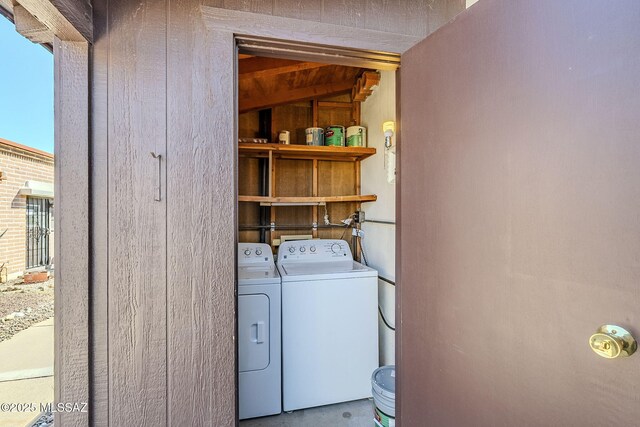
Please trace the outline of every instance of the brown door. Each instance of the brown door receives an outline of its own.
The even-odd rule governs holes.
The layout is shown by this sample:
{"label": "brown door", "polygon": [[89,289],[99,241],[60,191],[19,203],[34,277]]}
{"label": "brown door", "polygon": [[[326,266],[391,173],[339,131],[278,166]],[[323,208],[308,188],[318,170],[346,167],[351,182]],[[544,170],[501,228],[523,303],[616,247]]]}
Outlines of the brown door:
{"label": "brown door", "polygon": [[637,426],[640,422],[640,352],[625,358],[605,359],[592,352],[588,337],[602,324],[620,325],[640,337],[640,2],[632,0],[610,2],[567,0],[510,1],[482,0],[402,56],[399,231],[398,408],[401,426]]}

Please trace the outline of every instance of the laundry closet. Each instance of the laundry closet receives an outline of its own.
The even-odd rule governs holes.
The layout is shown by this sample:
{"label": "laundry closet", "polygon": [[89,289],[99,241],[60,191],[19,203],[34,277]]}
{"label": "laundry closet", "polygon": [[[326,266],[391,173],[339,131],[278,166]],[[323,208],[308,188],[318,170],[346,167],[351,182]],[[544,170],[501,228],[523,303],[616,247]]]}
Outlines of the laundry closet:
{"label": "laundry closet", "polygon": [[317,407],[345,412],[344,402],[355,401],[354,414],[372,420],[371,375],[378,366],[395,365],[395,182],[396,124],[395,71],[318,62],[240,53],[238,59],[238,182],[238,318],[239,410],[243,425],[276,425],[269,423],[288,422],[273,416],[285,411],[280,417],[296,417],[298,412]]}

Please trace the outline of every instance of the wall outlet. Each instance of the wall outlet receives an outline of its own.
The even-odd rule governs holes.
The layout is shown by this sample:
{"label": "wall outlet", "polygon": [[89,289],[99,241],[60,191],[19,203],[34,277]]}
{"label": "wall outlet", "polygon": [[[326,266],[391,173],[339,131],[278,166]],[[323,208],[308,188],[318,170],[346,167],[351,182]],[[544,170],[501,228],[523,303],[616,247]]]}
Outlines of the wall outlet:
{"label": "wall outlet", "polygon": [[365,212],[363,211],[356,211],[354,215],[354,219],[355,223],[361,224],[365,222]]}

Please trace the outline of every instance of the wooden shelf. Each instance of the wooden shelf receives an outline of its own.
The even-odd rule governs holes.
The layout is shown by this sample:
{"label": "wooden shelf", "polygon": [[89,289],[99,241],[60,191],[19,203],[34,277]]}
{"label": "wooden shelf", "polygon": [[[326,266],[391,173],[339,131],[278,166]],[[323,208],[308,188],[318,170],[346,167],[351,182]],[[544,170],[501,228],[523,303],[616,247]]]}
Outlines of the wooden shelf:
{"label": "wooden shelf", "polygon": [[[361,209],[362,203],[377,201],[376,195],[361,195],[361,162],[377,153],[375,148],[357,147],[306,146],[304,129],[311,126],[323,128],[334,123],[360,123],[360,102],[353,102],[350,93],[313,99],[311,103],[301,102],[271,107],[271,116],[254,112],[240,115],[239,135],[261,135],[277,142],[278,130],[289,129],[292,144],[238,142],[238,157],[239,225],[276,223],[302,226],[300,230],[245,229],[238,232],[242,241],[269,241],[272,245],[283,235],[300,233],[311,224],[322,223],[325,214],[335,223]],[[319,228],[308,232],[315,238],[342,238],[344,230],[337,228]],[[354,253],[358,253],[358,247],[353,247]]]}
{"label": "wooden shelf", "polygon": [[338,196],[328,196],[324,197],[320,196],[316,197],[278,197],[256,196],[243,196],[241,195],[237,197],[239,202],[277,203],[284,203],[293,205],[297,203],[301,204],[318,203],[352,202],[362,203],[363,202],[372,202],[377,200],[377,195],[360,195]]}
{"label": "wooden shelf", "polygon": [[310,159],[340,161],[360,161],[373,155],[377,152],[375,148],[361,147],[342,147],[324,146],[290,145],[267,143],[269,144],[246,143],[239,143],[239,155],[247,157],[269,157],[269,152],[274,158],[293,159]]}

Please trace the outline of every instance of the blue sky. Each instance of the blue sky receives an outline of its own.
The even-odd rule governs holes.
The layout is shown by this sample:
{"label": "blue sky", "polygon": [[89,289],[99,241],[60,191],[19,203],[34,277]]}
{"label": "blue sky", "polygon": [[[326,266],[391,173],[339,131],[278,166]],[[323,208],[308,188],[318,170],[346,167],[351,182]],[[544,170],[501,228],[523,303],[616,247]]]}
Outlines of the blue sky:
{"label": "blue sky", "polygon": [[0,15],[0,96],[0,138],[6,139],[53,153],[54,133],[53,76],[53,55],[40,45],[34,44],[18,34],[13,24]]}

